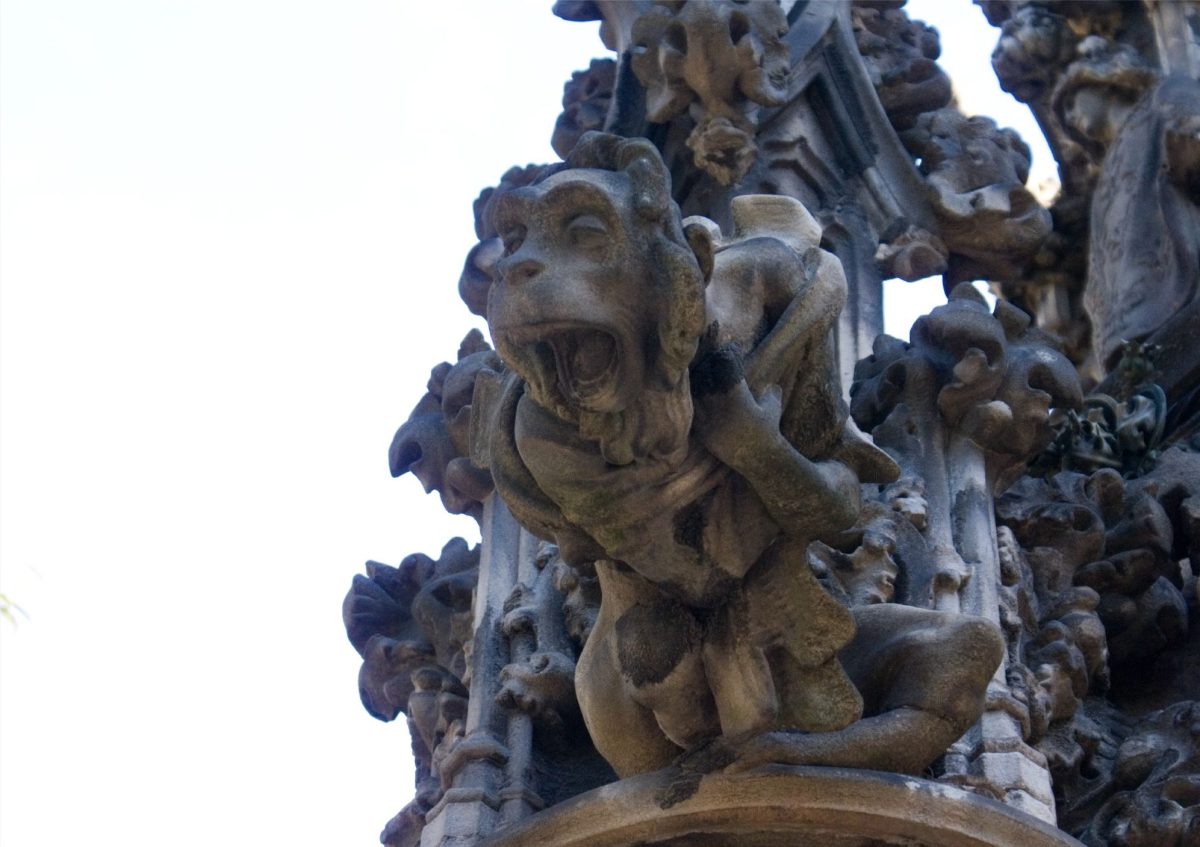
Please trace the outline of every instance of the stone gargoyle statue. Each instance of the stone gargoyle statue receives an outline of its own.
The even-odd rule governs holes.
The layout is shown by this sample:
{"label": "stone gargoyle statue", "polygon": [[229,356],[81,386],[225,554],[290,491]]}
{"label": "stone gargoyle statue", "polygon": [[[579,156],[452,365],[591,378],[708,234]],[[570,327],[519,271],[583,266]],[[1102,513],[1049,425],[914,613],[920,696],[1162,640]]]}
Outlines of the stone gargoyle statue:
{"label": "stone gargoyle statue", "polygon": [[819,246],[821,228],[798,201],[780,196],[745,196],[733,201],[734,232],[727,238],[706,218],[680,219],[666,168],[651,142],[589,132],[563,164],[497,199],[491,215],[504,246],[488,297],[487,320],[508,375],[494,382],[486,421],[476,423],[499,494],[518,520],[534,534],[555,541],[568,565],[597,572],[603,594],[599,614],[576,668],[577,697],[596,747],[622,777],[662,768],[686,753],[721,749],[720,763],[743,769],[770,762],[835,765],[920,773],[977,719],[1004,646],[997,627],[982,619],[887,603],[846,610],[821,588],[805,558],[810,541],[851,526],[859,515],[859,482],[890,482],[898,469],[848,418],[835,367],[831,334],[847,292],[840,261]]}

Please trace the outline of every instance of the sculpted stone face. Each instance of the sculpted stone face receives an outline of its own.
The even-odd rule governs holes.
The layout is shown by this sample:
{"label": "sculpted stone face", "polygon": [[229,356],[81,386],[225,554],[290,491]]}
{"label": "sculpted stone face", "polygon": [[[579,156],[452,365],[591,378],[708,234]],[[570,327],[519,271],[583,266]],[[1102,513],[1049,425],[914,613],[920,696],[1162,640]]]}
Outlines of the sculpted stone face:
{"label": "sculpted stone face", "polygon": [[638,302],[630,288],[641,282],[640,259],[644,245],[627,220],[631,187],[625,174],[575,169],[554,175],[542,183],[507,194],[498,204],[496,223],[505,248],[487,304],[489,323],[502,356],[526,379],[535,398],[545,407],[577,414],[580,410],[617,413],[627,407],[645,379],[646,362],[642,350],[649,316],[632,308]]}
{"label": "sculpted stone face", "polygon": [[682,460],[693,416],[686,371],[694,355],[702,327],[704,279],[699,262],[686,238],[669,195],[666,170],[650,145],[638,142],[625,142],[618,157],[600,155],[609,168],[573,167],[498,196],[491,217],[504,249],[495,266],[486,315],[500,357],[527,382],[527,396],[541,408],[579,428],[585,438],[597,442],[606,462],[625,466],[639,459],[662,459],[672,466]]}

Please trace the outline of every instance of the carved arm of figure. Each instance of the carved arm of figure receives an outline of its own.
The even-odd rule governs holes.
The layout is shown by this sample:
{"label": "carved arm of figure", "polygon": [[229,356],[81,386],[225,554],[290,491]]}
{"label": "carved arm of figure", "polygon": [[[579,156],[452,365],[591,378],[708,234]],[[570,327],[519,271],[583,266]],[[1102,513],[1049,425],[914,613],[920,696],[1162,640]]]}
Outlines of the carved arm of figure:
{"label": "carved arm of figure", "polygon": [[781,430],[782,389],[772,384],[759,399],[753,395],[734,352],[728,349],[712,352],[697,365],[700,375],[693,371],[696,430],[706,448],[749,483],[770,515],[787,535],[807,538],[848,527],[856,520],[860,506],[858,477],[839,460],[810,461],[786,439]]}
{"label": "carved arm of figure", "polygon": [[[696,433],[709,451],[746,480],[786,535],[806,538],[851,526],[859,513],[859,479],[852,469],[836,459],[813,460],[794,446],[784,410],[789,403],[811,402],[812,411],[805,414],[821,431],[823,443],[804,443],[811,455],[819,457],[842,432],[839,380],[828,357],[830,332],[846,299],[846,281],[838,258],[818,247],[821,228],[802,205],[788,197],[738,197],[734,204],[735,234],[717,247],[707,301],[710,324],[691,374]],[[817,388],[813,396],[798,397],[811,386]],[[710,228],[711,236],[720,240],[720,233]]]}

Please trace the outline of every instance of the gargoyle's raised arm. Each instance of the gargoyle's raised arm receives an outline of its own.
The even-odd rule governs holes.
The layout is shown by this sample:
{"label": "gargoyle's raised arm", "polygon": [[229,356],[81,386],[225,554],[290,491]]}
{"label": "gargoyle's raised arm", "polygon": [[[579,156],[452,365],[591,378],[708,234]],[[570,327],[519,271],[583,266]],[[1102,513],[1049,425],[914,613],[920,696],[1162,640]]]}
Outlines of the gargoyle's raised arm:
{"label": "gargoyle's raised arm", "polygon": [[[767,511],[787,535],[810,537],[846,528],[856,520],[860,505],[858,478],[852,470],[837,460],[811,461],[786,439],[780,428],[781,392],[778,386],[770,386],[759,400],[753,395],[746,379],[740,376],[732,350],[711,352],[706,362],[698,363],[705,391],[696,395],[697,432],[706,448],[744,478],[762,502]],[[829,424],[840,426],[839,420]]]}

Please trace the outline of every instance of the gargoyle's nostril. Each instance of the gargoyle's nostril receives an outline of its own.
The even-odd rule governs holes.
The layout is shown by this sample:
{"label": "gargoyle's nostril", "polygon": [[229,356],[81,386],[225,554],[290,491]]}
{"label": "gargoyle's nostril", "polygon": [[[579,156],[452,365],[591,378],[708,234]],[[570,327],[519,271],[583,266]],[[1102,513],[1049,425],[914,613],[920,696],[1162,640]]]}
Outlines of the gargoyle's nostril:
{"label": "gargoyle's nostril", "polygon": [[544,270],[544,266],[541,262],[531,259],[527,259],[514,264],[507,271],[506,276],[510,282],[519,283],[530,281],[537,276]]}

